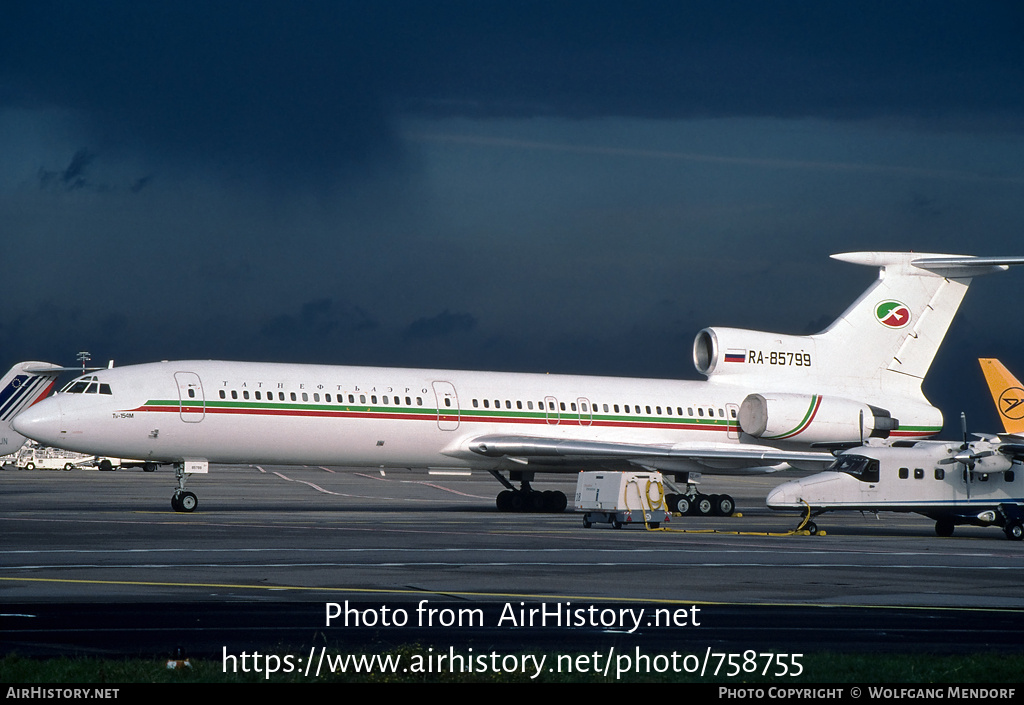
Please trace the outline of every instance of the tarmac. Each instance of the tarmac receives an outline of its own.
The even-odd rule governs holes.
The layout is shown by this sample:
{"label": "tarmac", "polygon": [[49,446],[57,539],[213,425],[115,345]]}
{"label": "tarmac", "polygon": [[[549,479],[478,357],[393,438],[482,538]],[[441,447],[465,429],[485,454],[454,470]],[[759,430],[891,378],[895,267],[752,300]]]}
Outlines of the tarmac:
{"label": "tarmac", "polygon": [[544,476],[535,487],[564,491],[571,501],[565,514],[499,514],[493,501],[501,486],[485,473],[466,476],[325,467],[217,466],[187,483],[200,502],[193,514],[171,511],[172,471],[26,471],[4,466],[0,475],[0,653],[54,654],[166,652],[220,653],[223,648],[305,648],[314,641],[352,644],[387,643],[489,644],[504,648],[580,649],[610,643],[654,649],[685,648],[955,652],[1024,650],[1018,635],[1024,623],[1024,543],[1007,541],[998,528],[958,527],[953,538],[937,538],[931,521],[917,515],[837,513],[815,519],[825,535],[793,535],[799,516],[767,510],[763,497],[787,476],[705,477],[702,491],[733,494],[740,517],[673,517],[656,531],[637,523],[615,530],[605,523],[586,528],[573,506],[575,476]]}

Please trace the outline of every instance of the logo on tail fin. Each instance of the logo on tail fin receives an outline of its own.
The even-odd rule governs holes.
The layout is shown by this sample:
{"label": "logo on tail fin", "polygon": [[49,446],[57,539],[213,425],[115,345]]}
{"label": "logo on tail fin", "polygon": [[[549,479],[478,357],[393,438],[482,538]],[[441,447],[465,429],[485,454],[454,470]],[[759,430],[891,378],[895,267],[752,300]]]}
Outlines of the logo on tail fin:
{"label": "logo on tail fin", "polygon": [[999,410],[1002,415],[1013,420],[1019,420],[1024,418],[1024,390],[1020,387],[1013,387],[1005,389],[1000,395],[999,400]]}
{"label": "logo on tail fin", "polygon": [[911,317],[911,313],[909,307],[901,302],[894,300],[887,300],[878,304],[875,309],[875,315],[878,321],[884,326],[895,329],[903,328],[909,324]]}

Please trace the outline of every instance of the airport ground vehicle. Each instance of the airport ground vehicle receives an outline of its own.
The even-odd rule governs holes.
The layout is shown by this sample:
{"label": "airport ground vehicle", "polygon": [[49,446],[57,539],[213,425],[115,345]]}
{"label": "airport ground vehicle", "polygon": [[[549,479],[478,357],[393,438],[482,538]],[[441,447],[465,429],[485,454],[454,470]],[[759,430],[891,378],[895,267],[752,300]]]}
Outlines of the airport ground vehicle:
{"label": "airport ground vehicle", "polygon": [[639,523],[656,529],[669,515],[665,505],[665,493],[662,475],[658,472],[646,472],[591,471],[579,473],[575,501],[576,509],[584,512],[583,524],[587,529],[594,523],[606,522],[617,530],[627,523]]}
{"label": "airport ground vehicle", "polygon": [[17,467],[28,470],[41,469],[59,469],[70,470],[76,467],[86,466],[92,463],[94,456],[61,449],[43,446],[30,442],[12,456],[13,464]]}

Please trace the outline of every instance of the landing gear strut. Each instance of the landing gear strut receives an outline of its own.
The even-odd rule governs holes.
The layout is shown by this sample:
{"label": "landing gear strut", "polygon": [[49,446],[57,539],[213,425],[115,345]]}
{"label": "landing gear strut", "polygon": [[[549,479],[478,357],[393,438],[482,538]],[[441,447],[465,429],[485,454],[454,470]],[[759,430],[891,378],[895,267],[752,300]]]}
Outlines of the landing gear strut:
{"label": "landing gear strut", "polygon": [[501,512],[534,513],[563,513],[568,503],[566,495],[560,491],[540,491],[532,488],[530,482],[533,478],[533,473],[514,471],[510,473],[511,479],[520,481],[520,488],[516,488],[512,483],[497,471],[491,471],[492,475],[507,488],[496,496],[496,508]]}
{"label": "landing gear strut", "polygon": [[177,512],[192,512],[197,508],[198,502],[196,495],[194,493],[185,490],[185,484],[187,476],[184,471],[184,463],[175,463],[175,475],[178,483],[178,487],[172,496],[171,501],[172,509]]}

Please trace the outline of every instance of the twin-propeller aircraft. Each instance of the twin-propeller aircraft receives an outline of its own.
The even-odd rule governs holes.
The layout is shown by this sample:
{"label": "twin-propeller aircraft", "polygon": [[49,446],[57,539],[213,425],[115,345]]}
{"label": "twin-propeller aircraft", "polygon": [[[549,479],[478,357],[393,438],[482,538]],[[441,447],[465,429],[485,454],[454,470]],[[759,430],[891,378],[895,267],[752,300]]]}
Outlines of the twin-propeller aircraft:
{"label": "twin-propeller aircraft", "polygon": [[[918,513],[934,520],[936,535],[951,537],[957,524],[1001,527],[1009,540],[1021,540],[1024,535],[1024,434],[1024,407],[1021,403],[1024,392],[1019,381],[996,359],[980,359],[981,364],[1006,433],[995,436],[978,435],[976,441],[968,442],[965,421],[962,442],[921,441],[910,444],[877,445],[869,443],[843,452],[826,471],[782,484],[769,493],[766,502],[771,509],[807,509],[811,517],[832,511],[885,511]],[[818,531],[813,521],[801,525],[813,533]]]}
{"label": "twin-propeller aircraft", "polygon": [[582,469],[660,469],[686,488],[667,497],[672,508],[684,512],[731,514],[734,501],[727,495],[704,495],[695,486],[700,473],[742,474],[770,472],[792,466],[818,471],[834,459],[811,444],[853,443],[862,436],[917,440],[937,433],[943,416],[921,393],[922,382],[973,277],[1005,270],[1024,258],[988,258],[916,253],[860,252],[832,256],[844,262],[879,267],[879,277],[832,325],[817,335],[797,336],[728,328],[706,328],[698,333],[692,350],[696,368],[708,381],[693,381],[213,361],[162,362],[91,371],[14,418],[14,431],[42,443],[81,452],[175,465],[178,485],[171,502],[176,511],[194,511],[198,499],[184,487],[189,474],[207,472],[210,463],[257,463],[487,470],[507,488],[496,497],[499,510],[563,511],[567,500],[562,492],[538,492],[530,486],[538,472],[577,472]]}

